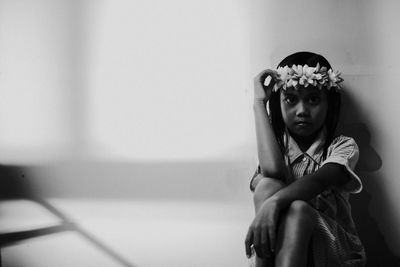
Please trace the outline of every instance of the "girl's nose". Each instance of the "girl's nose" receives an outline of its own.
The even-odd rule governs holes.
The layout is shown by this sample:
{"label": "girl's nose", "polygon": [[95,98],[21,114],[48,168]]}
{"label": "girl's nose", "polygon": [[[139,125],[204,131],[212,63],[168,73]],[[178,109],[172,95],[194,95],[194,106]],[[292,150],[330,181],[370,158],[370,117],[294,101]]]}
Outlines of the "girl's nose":
{"label": "girl's nose", "polygon": [[297,106],[296,112],[296,116],[300,117],[304,117],[309,116],[309,111],[307,105],[302,101],[300,101]]}

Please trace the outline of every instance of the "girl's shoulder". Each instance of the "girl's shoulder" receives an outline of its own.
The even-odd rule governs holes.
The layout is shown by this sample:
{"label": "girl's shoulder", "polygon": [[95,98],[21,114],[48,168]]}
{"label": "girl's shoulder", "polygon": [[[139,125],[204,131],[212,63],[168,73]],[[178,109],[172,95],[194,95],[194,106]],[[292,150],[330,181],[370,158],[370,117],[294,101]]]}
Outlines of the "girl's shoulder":
{"label": "girl's shoulder", "polygon": [[327,153],[328,155],[329,156],[333,154],[341,154],[342,156],[346,155],[347,157],[354,156],[358,157],[359,151],[358,145],[357,144],[353,137],[342,135],[337,135],[332,141],[328,147]]}
{"label": "girl's shoulder", "polygon": [[346,146],[357,146],[355,139],[349,136],[341,135],[336,135],[331,142],[329,146],[330,147],[341,146],[345,145]]}

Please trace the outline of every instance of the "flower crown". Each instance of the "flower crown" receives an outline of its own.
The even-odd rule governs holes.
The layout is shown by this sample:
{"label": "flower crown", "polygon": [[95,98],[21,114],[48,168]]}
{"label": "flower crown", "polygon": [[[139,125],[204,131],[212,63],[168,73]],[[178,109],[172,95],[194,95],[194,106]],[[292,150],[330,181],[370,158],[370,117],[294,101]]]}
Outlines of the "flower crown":
{"label": "flower crown", "polygon": [[302,66],[300,65],[294,65],[291,67],[286,66],[284,67],[280,67],[276,70],[271,70],[272,75],[267,76],[264,82],[265,87],[269,85],[272,79],[275,81],[273,91],[277,91],[281,88],[284,90],[289,87],[297,89],[301,86],[307,87],[309,85],[315,86],[321,89],[325,87],[329,90],[334,87],[336,91],[337,90],[341,89],[340,83],[344,80],[340,77],[341,73],[338,71],[335,72],[331,69],[327,70],[327,67],[320,67],[319,63],[314,67],[310,67],[307,65]]}

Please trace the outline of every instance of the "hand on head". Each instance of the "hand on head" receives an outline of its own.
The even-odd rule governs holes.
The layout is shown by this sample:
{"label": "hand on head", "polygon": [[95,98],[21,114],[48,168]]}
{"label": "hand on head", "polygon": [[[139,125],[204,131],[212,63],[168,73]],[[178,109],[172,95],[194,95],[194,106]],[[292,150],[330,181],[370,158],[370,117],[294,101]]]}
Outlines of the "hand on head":
{"label": "hand on head", "polygon": [[254,79],[254,101],[258,101],[267,102],[269,99],[271,95],[273,87],[277,78],[277,72],[273,70],[269,69],[268,69],[261,71]]}

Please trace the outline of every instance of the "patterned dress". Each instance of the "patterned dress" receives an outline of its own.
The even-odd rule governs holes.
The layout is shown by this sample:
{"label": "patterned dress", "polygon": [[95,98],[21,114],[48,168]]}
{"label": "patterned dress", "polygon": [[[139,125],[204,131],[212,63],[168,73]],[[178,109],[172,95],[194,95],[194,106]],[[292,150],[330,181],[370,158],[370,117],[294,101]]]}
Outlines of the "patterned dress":
{"label": "patterned dress", "polygon": [[334,139],[328,148],[326,158],[323,155],[323,148],[325,137],[323,130],[316,140],[305,153],[301,151],[294,139],[290,135],[286,135],[285,142],[288,149],[285,155],[286,163],[290,169],[294,180],[299,179],[305,175],[312,173],[316,171],[325,164],[330,163],[335,163],[344,166],[351,178],[348,183],[339,188],[332,188],[323,192],[308,203],[318,211],[318,221],[311,240],[311,245],[314,267],[358,267],[365,266],[366,260],[365,250],[358,236],[354,222],[351,215],[351,207],[349,201],[349,193],[359,193],[362,189],[362,184],[360,178],[354,173],[354,169],[357,162],[359,153],[358,146],[352,138],[344,136],[340,136]]}

